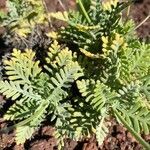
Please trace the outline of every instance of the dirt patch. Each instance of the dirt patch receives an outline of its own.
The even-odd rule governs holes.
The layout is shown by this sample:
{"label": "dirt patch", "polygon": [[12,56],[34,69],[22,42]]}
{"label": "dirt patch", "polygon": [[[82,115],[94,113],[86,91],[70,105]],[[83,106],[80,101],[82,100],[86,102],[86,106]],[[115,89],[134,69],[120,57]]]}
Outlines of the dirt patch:
{"label": "dirt patch", "polygon": [[[64,150],[132,150],[130,149],[137,150],[142,150],[142,149],[141,145],[136,142],[136,141],[128,131],[123,127],[117,124],[115,120],[112,120],[112,126],[111,126],[109,134],[105,140],[102,146],[98,147],[98,145],[94,136],[90,139],[87,139],[83,141],[79,142],[74,141],[69,139],[65,141],[65,146]],[[57,148],[56,139],[52,136],[53,134],[54,128],[51,126],[48,125],[46,126],[41,127],[39,131],[32,140],[28,141],[23,145],[15,145],[14,140],[14,133],[4,134],[1,135],[0,140],[0,150],[57,150]],[[144,138],[150,143],[150,136],[145,136]],[[1,128],[5,127],[6,124],[2,123],[4,124],[1,124]]]}
{"label": "dirt patch", "polygon": [[[150,16],[150,0],[139,0],[131,7],[131,11],[130,14],[132,19],[133,17],[133,19],[137,25],[143,21],[149,14]],[[141,25],[137,30],[138,35],[140,38],[149,39],[150,37],[150,17],[146,22]]]}

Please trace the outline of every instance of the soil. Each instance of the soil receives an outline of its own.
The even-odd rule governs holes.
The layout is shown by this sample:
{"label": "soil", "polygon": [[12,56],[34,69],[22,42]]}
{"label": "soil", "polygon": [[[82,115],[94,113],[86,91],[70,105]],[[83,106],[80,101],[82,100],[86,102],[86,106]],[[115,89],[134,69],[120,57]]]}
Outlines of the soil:
{"label": "soil", "polygon": [[[65,146],[64,150],[142,150],[142,149],[141,145],[137,143],[135,139],[132,136],[125,128],[120,125],[118,125],[116,121],[112,119],[112,124],[109,131],[110,131],[103,144],[99,148],[96,141],[95,136],[94,136],[89,139],[85,139],[82,141],[78,142],[67,139],[65,142]],[[54,127],[52,126],[47,122],[45,122],[41,128],[35,134],[34,138],[33,138],[29,141],[28,141],[23,145],[16,145],[14,141],[14,132],[9,132],[6,134],[0,134],[0,150],[57,150],[57,147],[56,140],[53,136]],[[148,16],[150,9],[150,0],[136,0],[135,4],[131,7],[131,16],[135,21],[137,25]],[[60,4],[58,0],[45,0],[47,7],[48,11],[55,11],[67,9],[69,8],[73,9],[75,8],[75,4],[74,0],[62,0],[63,6]],[[150,38],[150,19],[137,29],[138,36],[143,39]],[[0,129],[2,129],[11,124],[8,122],[4,122],[0,115]],[[5,10],[4,6],[5,6],[4,0],[0,0],[0,8],[2,8]],[[143,136],[144,139],[150,143],[150,135],[146,135],[148,136]],[[4,102],[3,98],[4,97],[0,96],[0,104]],[[0,30],[0,35],[1,33],[1,28]],[[61,24],[57,25],[59,27],[60,25]]]}
{"label": "soil", "polygon": [[[130,13],[132,19],[133,17],[133,19],[137,25],[143,21],[149,14],[150,16],[150,0],[136,0],[135,4],[131,7],[131,11]],[[150,39],[150,18],[138,28],[137,31],[138,36],[143,39]]]}

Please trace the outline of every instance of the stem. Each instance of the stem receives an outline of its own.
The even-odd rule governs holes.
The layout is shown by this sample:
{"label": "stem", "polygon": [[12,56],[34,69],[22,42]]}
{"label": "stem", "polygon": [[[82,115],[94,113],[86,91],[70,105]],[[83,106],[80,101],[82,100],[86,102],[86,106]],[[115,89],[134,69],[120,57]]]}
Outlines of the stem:
{"label": "stem", "polygon": [[150,150],[150,145],[144,140],[143,139],[140,135],[139,137],[139,134],[132,129],[128,124],[122,117],[118,112],[117,110],[113,109],[114,112],[119,119],[122,123],[129,131],[135,138],[138,142],[139,141],[140,144],[144,146],[143,147],[147,150]]}
{"label": "stem", "polygon": [[61,0],[58,0],[59,4],[60,4],[64,11],[66,11],[66,9]]}
{"label": "stem", "polygon": [[76,0],[76,3],[78,3],[82,11],[88,22],[89,23],[91,23],[91,20],[88,15],[85,9],[81,0]]}
{"label": "stem", "polygon": [[147,21],[150,17],[150,15],[148,15],[140,24],[136,26],[134,30],[136,30],[138,28]]}
{"label": "stem", "polygon": [[[48,10],[47,6],[45,2],[45,0],[42,0],[42,3],[45,10],[45,12],[47,15],[48,17]],[[47,18],[48,20],[49,27],[53,28],[51,27],[53,27],[51,21],[50,17]]]}
{"label": "stem", "polygon": [[129,4],[127,11],[127,19],[129,17],[130,11],[131,6]]}

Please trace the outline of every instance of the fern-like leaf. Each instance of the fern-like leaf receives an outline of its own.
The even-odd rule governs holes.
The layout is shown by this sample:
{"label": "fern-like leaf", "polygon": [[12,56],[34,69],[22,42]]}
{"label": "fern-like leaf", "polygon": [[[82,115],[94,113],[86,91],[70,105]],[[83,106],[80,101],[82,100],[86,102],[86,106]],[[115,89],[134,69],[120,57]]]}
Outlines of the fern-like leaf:
{"label": "fern-like leaf", "polygon": [[67,22],[68,20],[68,14],[65,10],[64,12],[58,12],[54,13],[52,12],[48,15],[50,15],[50,17],[63,21]]}
{"label": "fern-like leaf", "polygon": [[0,92],[4,94],[7,98],[11,98],[12,100],[16,100],[18,97],[23,96],[21,97],[25,100],[28,99],[32,100],[30,99],[34,99],[38,100],[42,98],[37,94],[35,92],[34,94],[32,88],[30,87],[26,84],[23,86],[23,90],[20,85],[20,84],[12,82],[13,81],[0,81]]}
{"label": "fern-like leaf", "polygon": [[150,113],[149,109],[148,109],[145,107],[143,107],[139,104],[135,104],[135,106],[134,106],[130,109],[129,110],[123,109],[118,109],[120,113],[120,114],[128,124],[130,127],[134,129],[137,133],[141,133],[143,132],[148,135],[150,132]]}
{"label": "fern-like leaf", "polygon": [[21,127],[17,127],[16,132],[16,138],[15,138],[17,142],[17,144],[23,143],[27,140],[25,139],[30,139],[32,135],[35,131],[35,129],[29,126],[19,126]]}
{"label": "fern-like leaf", "polygon": [[96,138],[98,142],[99,145],[101,145],[106,137],[108,133],[108,129],[104,120],[104,116],[101,120],[99,125],[97,126],[96,131]]}
{"label": "fern-like leaf", "polygon": [[9,120],[20,120],[30,117],[35,111],[39,105],[38,103],[40,102],[33,100],[31,100],[27,102],[18,101],[11,107],[10,108],[6,113],[4,116],[4,119]]}
{"label": "fern-like leaf", "polygon": [[9,77],[10,80],[17,82],[21,84],[31,84],[30,78],[34,78],[41,72],[41,68],[39,68],[39,62],[37,61],[38,62],[33,61],[34,57],[35,57],[35,53],[30,50],[26,50],[26,52],[24,53],[20,53],[22,52],[15,49],[13,51],[11,60],[5,60],[4,63],[6,71],[6,73]]}
{"label": "fern-like leaf", "polygon": [[81,81],[77,81],[77,85],[79,89],[80,93],[81,91],[82,96],[86,97],[85,101],[90,103],[93,107],[95,110],[100,111],[103,109],[101,108],[105,108],[106,104],[111,103],[111,102],[117,95],[116,96],[115,92],[110,92],[110,89],[105,85],[99,81],[95,82],[95,81],[90,82],[92,83],[91,85],[89,80],[86,81],[84,80]]}
{"label": "fern-like leaf", "polygon": [[31,116],[21,122],[16,125],[16,138],[17,144],[21,144],[25,142],[27,139],[31,138],[32,134],[34,133],[37,128],[38,130],[38,128],[41,123],[45,118],[45,114],[48,103],[47,101],[43,101]]}

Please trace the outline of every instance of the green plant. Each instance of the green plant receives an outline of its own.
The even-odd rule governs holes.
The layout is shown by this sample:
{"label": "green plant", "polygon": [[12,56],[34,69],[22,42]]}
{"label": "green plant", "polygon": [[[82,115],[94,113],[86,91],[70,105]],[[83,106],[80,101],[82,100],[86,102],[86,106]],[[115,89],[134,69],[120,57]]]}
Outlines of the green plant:
{"label": "green plant", "polygon": [[49,24],[50,24],[49,15],[46,8],[44,0],[7,0],[6,2],[7,6],[7,10],[8,12],[4,14],[6,15],[0,16],[0,22],[2,27],[5,28],[5,32],[1,35],[5,45],[11,45],[12,48],[17,48],[22,50],[26,48],[33,48],[42,47],[42,45],[47,48],[50,43],[50,39],[45,35],[45,28],[48,28]]}
{"label": "green plant", "polygon": [[6,98],[10,98],[15,102],[9,109],[4,116],[4,119],[9,120],[16,121],[20,121],[13,126],[16,127],[16,139],[17,143],[24,143],[27,139],[31,138],[32,134],[35,132],[47,115],[53,115],[53,119],[61,123],[69,114],[67,109],[71,106],[67,100],[70,89],[69,89],[74,81],[82,75],[82,70],[76,60],[76,54],[72,54],[72,52],[67,48],[61,49],[56,40],[51,46],[48,53],[48,57],[46,59],[48,63],[44,66],[48,72],[46,73],[43,72],[41,67],[39,67],[39,61],[35,61],[35,53],[31,50],[27,49],[25,52],[21,53],[21,51],[14,49],[11,60],[5,60],[4,62],[6,73],[8,76],[8,80],[3,81],[2,79],[0,82],[0,92],[4,94]]}
{"label": "green plant", "polygon": [[32,31],[37,24],[48,24],[48,16],[44,7],[43,2],[42,0],[23,0],[25,1],[19,0],[7,0],[6,4],[8,11],[7,15],[0,17],[1,18],[0,21],[2,26],[7,27],[5,28],[9,31],[7,34],[9,33],[10,34],[14,33],[17,36],[21,37],[25,37],[32,32]]}
{"label": "green plant", "polygon": [[55,136],[62,147],[64,138],[69,138],[77,140],[95,133],[100,146],[107,135],[111,116],[115,117],[119,123],[123,124],[146,149],[150,149],[149,144],[141,138],[140,133],[150,134],[150,75],[150,45],[139,41],[134,31],[135,27],[133,21],[122,20],[122,14],[123,9],[128,6],[129,2],[120,4],[117,0],[106,3],[99,2],[98,0],[91,1],[86,0],[85,6],[81,0],[77,0],[77,4],[81,7],[78,12],[65,12],[51,13],[51,17],[55,17],[68,23],[67,27],[60,29],[59,33],[52,32],[47,35],[55,38],[69,46],[73,47],[71,52],[67,48],[61,49],[55,40],[51,47],[46,58],[47,64],[42,68],[39,67],[39,62],[34,59],[35,53],[29,50],[23,53],[15,49],[12,55],[12,59],[4,61],[6,73],[8,80],[0,80],[0,92],[15,101],[13,106],[11,106],[4,116],[5,119],[19,122],[13,126],[16,127],[16,139],[17,143],[24,143],[26,139],[30,138],[35,130],[40,126],[45,117],[50,115],[51,121],[55,121]]}
{"label": "green plant", "polygon": [[143,140],[140,136],[140,133],[149,134],[150,132],[150,102],[149,104],[150,96],[150,92],[149,88],[150,84],[150,44],[145,44],[144,42],[140,42],[137,37],[135,31],[136,28],[132,20],[127,20],[123,19],[122,14],[123,11],[131,2],[119,3],[119,1],[100,2],[97,0],[92,1],[88,0],[85,3],[80,0],[76,0],[80,10],[76,12],[63,12],[51,13],[51,17],[64,21],[68,23],[67,27],[63,27],[56,33],[50,31],[49,36],[54,38],[70,46],[74,45],[73,51],[78,52],[78,55],[80,64],[84,69],[84,75],[83,79],[77,81],[77,86],[81,94],[74,100],[81,108],[75,107],[74,111],[78,111],[78,114],[72,116],[70,123],[78,132],[78,135],[87,135],[90,133],[96,132],[97,139],[100,145],[107,134],[107,122],[109,117],[112,116],[116,118],[118,122],[124,125],[146,149],[150,149],[150,145]]}
{"label": "green plant", "polygon": [[118,0],[113,1],[104,3],[105,2],[101,2],[98,0],[91,1],[91,0],[84,1],[87,5],[85,9],[81,1],[80,0],[76,2],[79,7],[79,11],[75,12],[77,11],[51,13],[50,14],[51,17],[54,18],[64,21],[69,25],[65,28],[63,27],[58,31],[57,36],[54,36],[53,32],[48,35],[53,38],[54,37],[58,38],[61,41],[67,43],[71,43],[77,46],[80,51],[86,55],[90,55],[91,53],[91,57],[99,57],[99,52],[98,52],[102,47],[101,48],[102,42],[101,37],[104,36],[109,36],[115,30],[120,28],[120,23],[122,16],[121,12],[130,4],[130,2],[122,3],[118,3]]}

